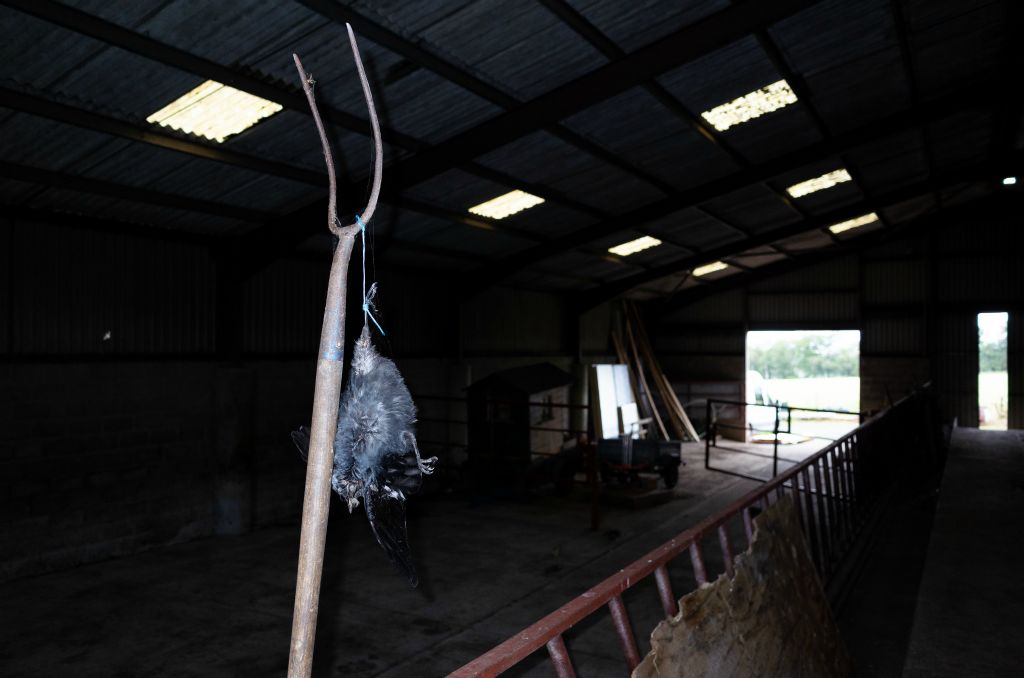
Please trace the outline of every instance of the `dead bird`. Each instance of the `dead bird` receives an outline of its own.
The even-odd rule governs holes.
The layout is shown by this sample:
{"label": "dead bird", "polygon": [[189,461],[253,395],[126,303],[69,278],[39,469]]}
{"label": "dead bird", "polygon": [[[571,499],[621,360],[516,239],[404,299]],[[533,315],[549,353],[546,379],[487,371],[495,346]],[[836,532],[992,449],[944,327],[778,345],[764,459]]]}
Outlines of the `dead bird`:
{"label": "dead bird", "polygon": [[[406,576],[413,587],[417,586],[418,579],[408,542],[405,507],[406,498],[420,489],[424,476],[433,472],[437,457],[422,459],[415,438],[416,408],[405,382],[393,361],[380,355],[372,343],[368,327],[364,325],[362,332],[355,345],[348,382],[340,402],[334,446],[334,461],[331,479],[332,488],[346,504],[350,512],[363,501],[368,520],[378,542],[399,571]],[[292,439],[304,457],[308,454],[309,430],[303,427],[292,433]]]}

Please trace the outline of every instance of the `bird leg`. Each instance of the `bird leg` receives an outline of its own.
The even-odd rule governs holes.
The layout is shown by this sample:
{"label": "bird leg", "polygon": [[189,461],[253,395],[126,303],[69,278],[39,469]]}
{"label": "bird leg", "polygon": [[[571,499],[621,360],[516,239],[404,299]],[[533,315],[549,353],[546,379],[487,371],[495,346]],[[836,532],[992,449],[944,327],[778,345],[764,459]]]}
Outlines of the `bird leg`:
{"label": "bird leg", "polygon": [[404,431],[403,435],[407,436],[409,440],[416,458],[419,470],[425,475],[432,474],[438,458],[436,456],[426,459],[422,458],[418,449],[415,437],[410,431]]}

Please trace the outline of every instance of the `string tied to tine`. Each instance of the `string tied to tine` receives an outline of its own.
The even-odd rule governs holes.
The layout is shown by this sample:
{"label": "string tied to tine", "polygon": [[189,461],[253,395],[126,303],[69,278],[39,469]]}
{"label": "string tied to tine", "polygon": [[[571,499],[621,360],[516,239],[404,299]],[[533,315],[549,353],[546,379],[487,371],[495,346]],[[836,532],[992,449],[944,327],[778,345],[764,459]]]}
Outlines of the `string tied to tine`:
{"label": "string tied to tine", "polygon": [[367,247],[366,232],[366,225],[359,214],[355,214],[355,220],[360,228],[362,247],[362,282],[363,296],[362,309],[364,313],[364,326],[369,318],[380,332],[383,337],[387,335],[380,324],[373,315],[372,311],[373,307],[372,298],[375,294],[376,288],[376,283],[371,285],[369,293],[367,293],[366,260],[366,251]]}

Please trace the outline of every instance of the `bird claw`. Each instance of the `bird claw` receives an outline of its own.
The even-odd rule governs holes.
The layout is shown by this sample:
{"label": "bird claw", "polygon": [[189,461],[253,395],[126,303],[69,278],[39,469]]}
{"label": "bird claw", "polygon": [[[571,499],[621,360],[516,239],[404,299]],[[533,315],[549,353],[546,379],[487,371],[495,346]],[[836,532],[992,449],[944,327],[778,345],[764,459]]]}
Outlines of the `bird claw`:
{"label": "bird claw", "polygon": [[341,495],[345,501],[350,513],[359,505],[359,500],[361,488],[361,483],[349,480],[345,480],[341,482]]}
{"label": "bird claw", "polygon": [[418,459],[418,465],[421,472],[426,475],[432,474],[436,463],[438,458],[435,456],[430,458],[424,459]]}

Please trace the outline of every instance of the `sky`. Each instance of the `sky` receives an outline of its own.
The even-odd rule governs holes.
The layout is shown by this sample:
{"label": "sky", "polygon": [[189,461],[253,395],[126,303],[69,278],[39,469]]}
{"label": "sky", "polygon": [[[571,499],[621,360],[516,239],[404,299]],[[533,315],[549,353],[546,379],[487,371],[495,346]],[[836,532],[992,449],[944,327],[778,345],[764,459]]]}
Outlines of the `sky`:
{"label": "sky", "polygon": [[978,314],[978,318],[979,338],[981,343],[996,343],[1005,336],[1008,319],[1008,315],[1005,311],[1000,313],[984,313]]}

